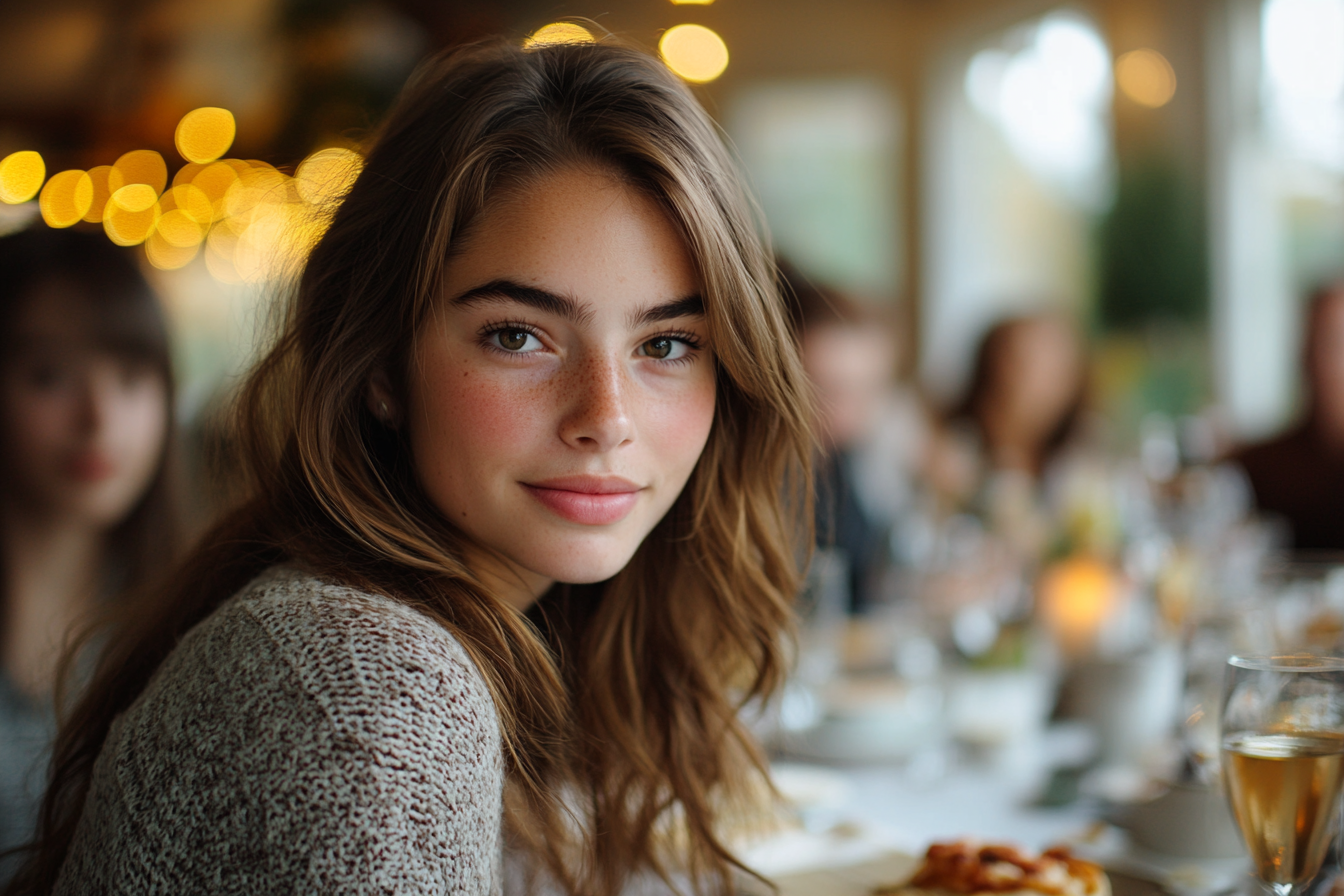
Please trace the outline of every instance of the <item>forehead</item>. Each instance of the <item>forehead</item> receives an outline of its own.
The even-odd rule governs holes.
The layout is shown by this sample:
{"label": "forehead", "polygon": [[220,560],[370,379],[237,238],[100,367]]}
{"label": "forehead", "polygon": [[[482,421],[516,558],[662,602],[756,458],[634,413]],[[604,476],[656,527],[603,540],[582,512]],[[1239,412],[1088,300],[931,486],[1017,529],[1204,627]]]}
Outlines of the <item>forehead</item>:
{"label": "forehead", "polygon": [[594,311],[681,298],[699,291],[695,269],[680,232],[659,203],[612,174],[597,169],[569,168],[538,178],[502,196],[483,211],[461,249],[450,258],[445,269],[445,292],[449,297],[494,280],[506,279],[572,296],[582,302],[599,304]]}

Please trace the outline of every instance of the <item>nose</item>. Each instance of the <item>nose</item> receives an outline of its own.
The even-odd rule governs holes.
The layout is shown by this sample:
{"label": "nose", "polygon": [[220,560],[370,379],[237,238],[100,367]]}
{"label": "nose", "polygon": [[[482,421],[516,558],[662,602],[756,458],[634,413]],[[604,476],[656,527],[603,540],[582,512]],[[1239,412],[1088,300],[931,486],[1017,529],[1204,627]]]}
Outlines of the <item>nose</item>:
{"label": "nose", "polygon": [[114,383],[101,371],[89,370],[82,379],[79,391],[79,424],[81,433],[86,436],[97,436],[106,424],[109,407],[113,399]]}
{"label": "nose", "polygon": [[561,385],[565,401],[559,436],[567,445],[589,451],[606,452],[632,441],[634,430],[631,414],[632,384],[623,364],[616,357],[595,357],[584,360]]}

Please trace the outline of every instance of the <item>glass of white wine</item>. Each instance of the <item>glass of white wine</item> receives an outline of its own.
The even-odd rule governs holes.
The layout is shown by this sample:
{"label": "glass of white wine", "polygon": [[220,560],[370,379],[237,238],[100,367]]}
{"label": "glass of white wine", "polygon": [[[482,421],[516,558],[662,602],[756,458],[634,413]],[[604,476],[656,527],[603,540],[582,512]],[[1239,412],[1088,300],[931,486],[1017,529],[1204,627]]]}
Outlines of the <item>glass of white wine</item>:
{"label": "glass of white wine", "polygon": [[1222,708],[1221,753],[1223,774],[1233,812],[1255,866],[1256,877],[1275,896],[1296,896],[1319,871],[1337,828],[1341,787],[1344,783],[1344,658],[1297,655],[1272,657],[1232,657],[1228,663]]}

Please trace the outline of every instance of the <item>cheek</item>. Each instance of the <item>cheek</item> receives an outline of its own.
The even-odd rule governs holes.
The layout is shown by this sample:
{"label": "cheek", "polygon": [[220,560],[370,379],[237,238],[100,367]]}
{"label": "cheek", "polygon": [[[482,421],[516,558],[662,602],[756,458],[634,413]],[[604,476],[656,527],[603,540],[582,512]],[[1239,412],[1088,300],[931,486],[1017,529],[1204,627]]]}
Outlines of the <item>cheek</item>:
{"label": "cheek", "polygon": [[713,423],[716,400],[713,378],[709,377],[661,403],[652,403],[651,407],[660,409],[647,424],[658,447],[658,453],[683,476],[688,476],[703,450]]}
{"label": "cheek", "polygon": [[165,439],[167,427],[167,397],[163,384],[153,384],[123,394],[104,417],[109,423],[109,440],[114,450],[122,455],[122,459],[131,470],[140,471],[152,469],[158,460]]}
{"label": "cheek", "polygon": [[36,394],[30,390],[8,389],[3,397],[3,420],[0,424],[7,446],[6,454],[19,457],[48,458],[63,453],[79,442],[79,433],[77,400],[60,392]]}
{"label": "cheek", "polygon": [[506,380],[448,359],[427,359],[419,371],[418,381],[412,384],[410,429],[415,465],[428,484],[452,484],[455,489],[466,483],[481,483],[488,472],[542,438],[550,421],[548,408],[555,406],[555,396],[545,383],[521,381],[516,376]]}

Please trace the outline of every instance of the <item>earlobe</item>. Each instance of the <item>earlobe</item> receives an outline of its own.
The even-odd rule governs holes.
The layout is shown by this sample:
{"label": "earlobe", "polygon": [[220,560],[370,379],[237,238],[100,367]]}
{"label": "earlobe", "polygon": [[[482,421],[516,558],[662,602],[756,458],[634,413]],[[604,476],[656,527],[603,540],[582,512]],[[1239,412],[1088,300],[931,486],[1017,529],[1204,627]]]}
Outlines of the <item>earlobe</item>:
{"label": "earlobe", "polygon": [[366,394],[367,407],[374,417],[389,427],[395,427],[400,424],[401,416],[399,404],[394,398],[391,380],[385,369],[380,367],[374,370],[370,375]]}

